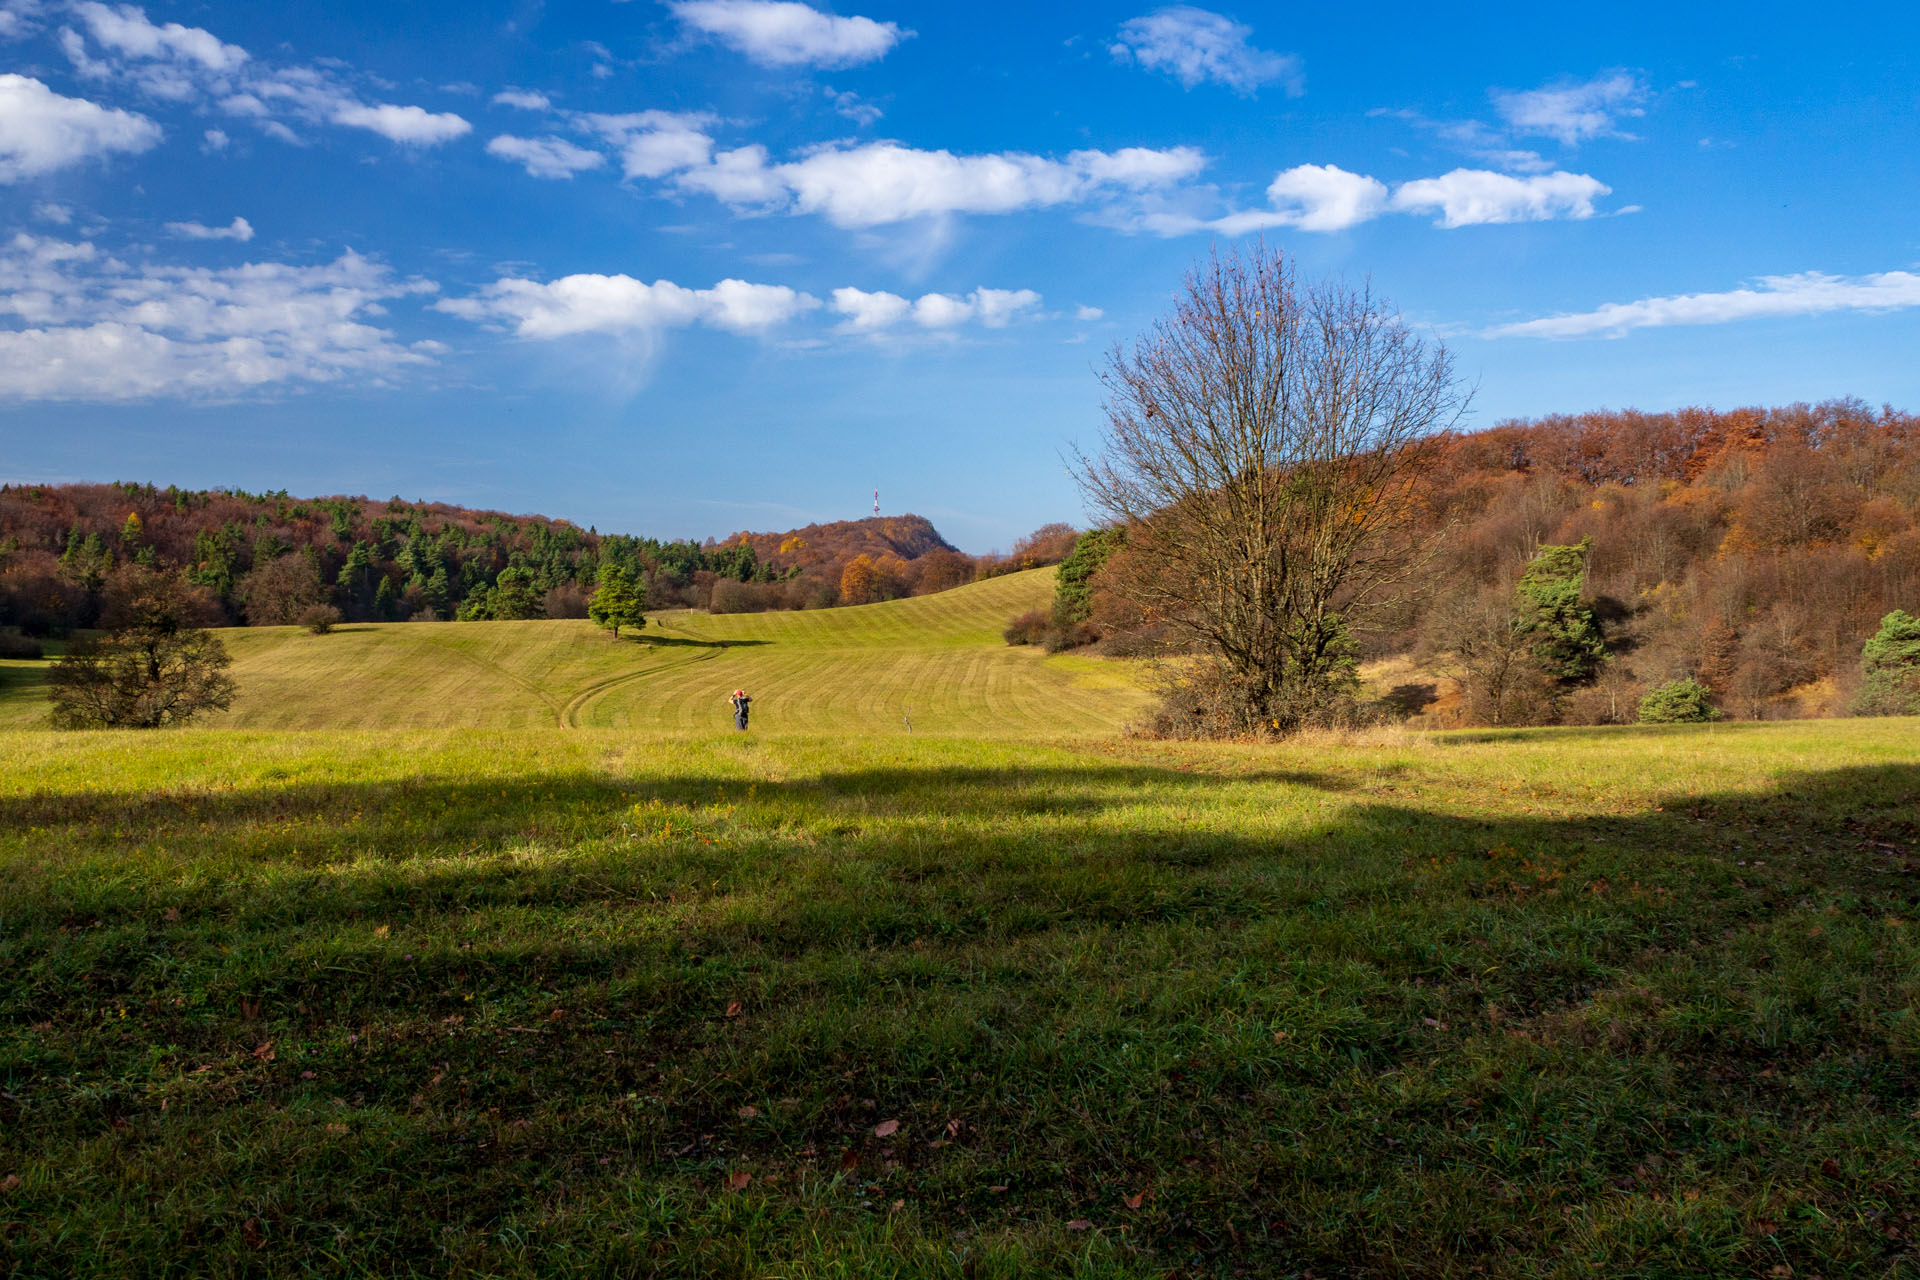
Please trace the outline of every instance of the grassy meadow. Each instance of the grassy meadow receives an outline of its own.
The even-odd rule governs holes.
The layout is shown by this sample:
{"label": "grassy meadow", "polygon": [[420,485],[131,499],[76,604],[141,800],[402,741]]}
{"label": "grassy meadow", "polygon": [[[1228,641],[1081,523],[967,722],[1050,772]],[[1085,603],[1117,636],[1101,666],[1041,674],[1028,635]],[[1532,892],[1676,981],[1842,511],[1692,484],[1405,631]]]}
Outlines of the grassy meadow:
{"label": "grassy meadow", "polygon": [[[801,615],[665,616],[631,647],[567,622],[231,633],[243,695],[225,727],[156,733],[0,732],[0,1250],[14,1276],[751,1276],[1838,1277],[1912,1274],[1920,1255],[1920,721],[1900,720],[1404,735],[1271,746],[1154,744],[1116,734],[1142,696],[1114,668],[1006,649],[996,631],[1038,580],[1015,577],[920,601]],[[732,733],[719,695],[743,682],[760,694],[753,734]],[[0,707],[26,707],[39,677],[30,663],[0,674]]]}
{"label": "grassy meadow", "polygon": [[[932,596],[816,612],[726,615],[666,610],[617,642],[587,621],[384,624],[348,624],[323,637],[292,627],[222,629],[239,695],[231,711],[195,723],[198,728],[311,729],[610,727],[649,731],[698,731],[731,726],[728,692],[742,686],[754,693],[754,726],[761,733],[907,734],[1010,734],[1113,733],[1138,716],[1147,700],[1124,664],[1005,646],[999,634],[1011,616],[1050,602],[1054,573],[1044,568],[999,578]],[[39,727],[47,722],[43,663],[0,662],[0,728]]]}

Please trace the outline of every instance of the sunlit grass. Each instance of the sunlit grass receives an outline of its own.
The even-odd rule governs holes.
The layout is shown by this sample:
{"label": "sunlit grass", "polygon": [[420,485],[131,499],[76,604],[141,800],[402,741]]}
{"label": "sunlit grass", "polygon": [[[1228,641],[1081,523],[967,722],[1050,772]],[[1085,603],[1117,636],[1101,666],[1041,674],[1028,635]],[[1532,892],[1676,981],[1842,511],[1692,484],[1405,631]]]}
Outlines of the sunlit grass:
{"label": "sunlit grass", "polygon": [[[196,727],[310,729],[614,727],[682,732],[729,726],[728,692],[743,685],[753,691],[755,733],[1042,735],[1117,732],[1148,702],[1133,665],[1006,646],[999,632],[1011,615],[1046,604],[1053,590],[1052,569],[1010,575],[931,596],[860,607],[757,615],[713,615],[671,610],[617,642],[587,621],[352,624],[320,637],[295,627],[222,629],[240,694],[229,713],[205,717]],[[0,729],[46,724],[45,663],[0,663]]]}

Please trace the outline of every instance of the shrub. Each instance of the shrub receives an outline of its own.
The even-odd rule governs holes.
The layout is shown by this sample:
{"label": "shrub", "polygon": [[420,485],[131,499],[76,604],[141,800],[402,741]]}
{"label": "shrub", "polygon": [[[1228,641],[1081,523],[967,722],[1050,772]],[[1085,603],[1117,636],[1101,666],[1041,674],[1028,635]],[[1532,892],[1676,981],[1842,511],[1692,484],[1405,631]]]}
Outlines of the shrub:
{"label": "shrub", "polygon": [[0,659],[40,659],[45,655],[40,643],[13,630],[0,630]]}
{"label": "shrub", "polygon": [[1356,683],[1349,679],[1329,681],[1281,696],[1262,692],[1254,678],[1233,671],[1224,660],[1208,656],[1191,661],[1162,676],[1158,685],[1160,704],[1133,731],[1140,736],[1177,739],[1283,738],[1308,729],[1345,730],[1380,722],[1386,708],[1361,704]]}
{"label": "shrub", "polygon": [[1639,701],[1638,722],[1644,724],[1702,723],[1721,719],[1721,713],[1712,703],[1711,690],[1689,677],[1656,686]]}
{"label": "shrub", "polygon": [[1017,616],[1011,620],[1002,633],[1008,645],[1024,645],[1038,643],[1044,638],[1050,626],[1050,615],[1044,610],[1033,610]]}
{"label": "shrub", "polygon": [[303,609],[297,619],[298,625],[305,627],[311,634],[318,635],[328,634],[342,619],[341,610],[329,604],[312,604]]}

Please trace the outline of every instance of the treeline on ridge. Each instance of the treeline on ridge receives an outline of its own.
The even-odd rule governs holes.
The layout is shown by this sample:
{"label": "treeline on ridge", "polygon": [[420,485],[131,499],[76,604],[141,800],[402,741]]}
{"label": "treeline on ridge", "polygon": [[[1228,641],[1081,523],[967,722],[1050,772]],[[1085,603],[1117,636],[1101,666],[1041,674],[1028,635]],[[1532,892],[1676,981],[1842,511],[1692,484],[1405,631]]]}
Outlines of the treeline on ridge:
{"label": "treeline on ridge", "polygon": [[132,567],[181,573],[227,624],[275,625],[298,622],[317,608],[353,621],[582,618],[603,565],[619,565],[645,586],[649,608],[685,606],[725,613],[863,603],[946,589],[1001,572],[1056,562],[1073,543],[1072,529],[1053,525],[1021,541],[1010,555],[969,556],[956,550],[922,517],[909,515],[820,524],[778,534],[738,533],[724,540],[670,541],[585,530],[563,520],[474,510],[447,504],[356,497],[294,498],[284,491],[254,494],[234,489],[189,490],[138,483],[0,486],[0,625],[36,635],[60,634],[98,624],[113,576]]}
{"label": "treeline on ridge", "polygon": [[[1412,537],[1445,532],[1415,591],[1353,639],[1353,661],[1410,658],[1400,702],[1449,723],[1526,724],[1632,722],[1649,691],[1692,680],[1709,692],[1717,713],[1749,719],[1845,713],[1859,705],[1862,649],[1893,610],[1920,615],[1920,417],[1851,399],[1766,409],[1595,412],[1513,421],[1443,440],[1419,486]],[[1018,619],[1008,638],[1062,645],[1098,638],[1109,653],[1151,653],[1167,632],[1113,589],[1130,569],[1123,537],[1110,558],[1052,616]]]}

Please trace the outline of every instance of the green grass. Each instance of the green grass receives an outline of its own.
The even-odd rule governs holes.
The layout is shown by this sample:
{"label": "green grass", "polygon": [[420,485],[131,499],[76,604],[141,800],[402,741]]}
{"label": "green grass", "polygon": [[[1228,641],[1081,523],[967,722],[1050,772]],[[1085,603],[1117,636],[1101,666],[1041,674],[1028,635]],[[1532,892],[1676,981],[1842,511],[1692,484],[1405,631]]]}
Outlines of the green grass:
{"label": "green grass", "polygon": [[[656,614],[647,629],[617,642],[586,621],[349,625],[323,637],[293,627],[222,630],[240,694],[230,712],[200,721],[202,728],[312,729],[608,727],[678,731],[720,728],[731,723],[727,695],[738,686],[754,693],[754,731],[761,733],[907,734],[1017,734],[1112,733],[1137,716],[1147,701],[1125,664],[1005,646],[999,632],[1012,615],[1047,604],[1053,589],[1052,569],[1011,575],[932,596],[852,608],[758,615]],[[23,728],[45,724],[44,663],[0,663],[0,727]]]}
{"label": "green grass", "polygon": [[[1214,747],[914,736],[639,734],[615,730],[0,735],[0,1247],[18,1275],[1483,1276],[1882,1276],[1911,1273],[1920,1202],[1920,721],[1462,734],[1381,746]],[[792,641],[801,618],[685,619],[681,635]]]}

